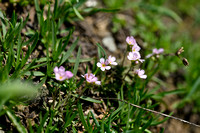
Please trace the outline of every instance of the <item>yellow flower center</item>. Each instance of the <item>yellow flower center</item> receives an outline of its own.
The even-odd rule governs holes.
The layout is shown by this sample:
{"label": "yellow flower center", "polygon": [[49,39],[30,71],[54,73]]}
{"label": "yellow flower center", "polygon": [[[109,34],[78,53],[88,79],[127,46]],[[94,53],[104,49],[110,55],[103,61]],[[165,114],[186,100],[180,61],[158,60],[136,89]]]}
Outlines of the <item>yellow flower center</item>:
{"label": "yellow flower center", "polygon": [[60,76],[59,79],[62,79],[64,77]]}
{"label": "yellow flower center", "polygon": [[102,67],[105,67],[107,65],[103,64],[102,63]]}

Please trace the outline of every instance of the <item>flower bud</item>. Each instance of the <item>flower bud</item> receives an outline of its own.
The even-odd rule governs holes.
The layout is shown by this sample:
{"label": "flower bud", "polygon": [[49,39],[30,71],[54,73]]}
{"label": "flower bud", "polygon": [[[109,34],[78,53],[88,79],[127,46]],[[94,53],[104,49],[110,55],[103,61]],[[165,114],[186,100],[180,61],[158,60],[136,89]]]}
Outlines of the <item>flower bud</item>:
{"label": "flower bud", "polygon": [[179,56],[180,54],[184,52],[184,50],[182,46],[181,48],[179,48],[175,54],[177,55],[175,56]]}
{"label": "flower bud", "polygon": [[189,66],[189,63],[186,58],[183,58],[182,61],[185,66]]}

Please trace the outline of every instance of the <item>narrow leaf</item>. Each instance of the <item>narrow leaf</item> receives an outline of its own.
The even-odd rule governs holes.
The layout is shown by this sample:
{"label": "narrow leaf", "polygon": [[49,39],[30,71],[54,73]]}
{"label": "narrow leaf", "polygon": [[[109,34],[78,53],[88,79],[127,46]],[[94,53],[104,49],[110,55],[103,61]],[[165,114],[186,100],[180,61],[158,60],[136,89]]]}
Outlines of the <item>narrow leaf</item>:
{"label": "narrow leaf", "polygon": [[84,20],[84,19],[77,9],[75,8],[77,7],[73,7],[73,9],[75,13],[78,17],[79,19]]}
{"label": "narrow leaf", "polygon": [[78,38],[72,45],[68,51],[64,54],[60,64],[61,65],[67,60],[77,45],[78,43]]}
{"label": "narrow leaf", "polygon": [[78,103],[78,110],[81,121],[83,125],[87,132],[88,130],[89,132],[88,126],[84,117],[84,116],[81,103],[79,101]]}
{"label": "narrow leaf", "polygon": [[80,61],[81,50],[81,46],[79,46],[79,47],[76,60],[73,72],[74,76],[76,76],[78,69],[78,68]]}
{"label": "narrow leaf", "polygon": [[17,121],[16,117],[8,110],[6,110],[6,113],[10,119],[16,127],[19,132],[22,133],[27,133],[26,129],[25,128],[20,122],[21,121]]}

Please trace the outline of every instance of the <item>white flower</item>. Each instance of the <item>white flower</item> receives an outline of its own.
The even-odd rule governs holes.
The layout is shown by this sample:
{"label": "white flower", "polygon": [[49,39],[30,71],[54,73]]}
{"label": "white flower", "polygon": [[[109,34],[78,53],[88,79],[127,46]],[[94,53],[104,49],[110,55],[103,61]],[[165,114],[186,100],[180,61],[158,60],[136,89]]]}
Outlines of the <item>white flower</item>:
{"label": "white flower", "polygon": [[130,60],[131,60],[135,61],[141,58],[141,57],[140,53],[136,51],[137,52],[129,52],[129,55],[126,57]]}
{"label": "white flower", "polygon": [[139,69],[135,70],[135,72],[140,78],[145,79],[147,78],[147,75],[144,75],[145,71],[143,70],[142,70]]}
{"label": "white flower", "polygon": [[90,73],[91,74],[86,73],[85,75],[80,75],[84,78],[85,78],[88,83],[95,83],[97,85],[101,85],[101,81],[98,81],[98,80],[97,76],[96,78],[94,74]]}
{"label": "white flower", "polygon": [[133,36],[129,36],[126,38],[126,42],[130,45],[137,45],[136,41]]}
{"label": "white flower", "polygon": [[113,65],[117,65],[117,62],[115,62],[116,58],[111,56],[111,54],[106,61],[110,64]]}
{"label": "white flower", "polygon": [[132,52],[137,52],[135,51],[139,52],[141,48],[137,45],[133,45],[132,50]]}
{"label": "white flower", "polygon": [[104,58],[102,58],[101,57],[100,62],[97,63],[97,66],[100,67],[101,70],[103,71],[111,69],[111,66],[107,66],[108,64],[107,60],[106,62]]}

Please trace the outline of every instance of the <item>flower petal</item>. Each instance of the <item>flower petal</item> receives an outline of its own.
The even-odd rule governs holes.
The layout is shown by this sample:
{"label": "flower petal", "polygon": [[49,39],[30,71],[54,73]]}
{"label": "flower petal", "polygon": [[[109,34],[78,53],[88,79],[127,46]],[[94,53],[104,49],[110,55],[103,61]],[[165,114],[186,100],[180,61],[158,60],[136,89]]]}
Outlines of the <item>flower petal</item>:
{"label": "flower petal", "polygon": [[73,73],[71,71],[67,71],[65,72],[66,74],[67,79],[72,78],[73,77]]}
{"label": "flower petal", "polygon": [[147,78],[147,75],[141,75],[140,78],[145,79]]}
{"label": "flower petal", "polygon": [[104,57],[103,59],[102,57],[100,60],[100,63],[104,63],[105,61]]}
{"label": "flower petal", "polygon": [[102,67],[102,64],[98,62],[97,65],[98,67]]}
{"label": "flower petal", "polygon": [[65,72],[65,68],[62,66],[59,67],[59,72]]}
{"label": "flower petal", "polygon": [[96,81],[95,84],[97,85],[101,85],[101,81]]}
{"label": "flower petal", "polygon": [[106,66],[105,69],[107,70],[111,69],[111,66]]}
{"label": "flower petal", "polygon": [[59,72],[57,65],[54,69],[54,73],[58,73],[58,70]]}
{"label": "flower petal", "polygon": [[104,71],[105,71],[105,67],[101,67],[101,70]]}

